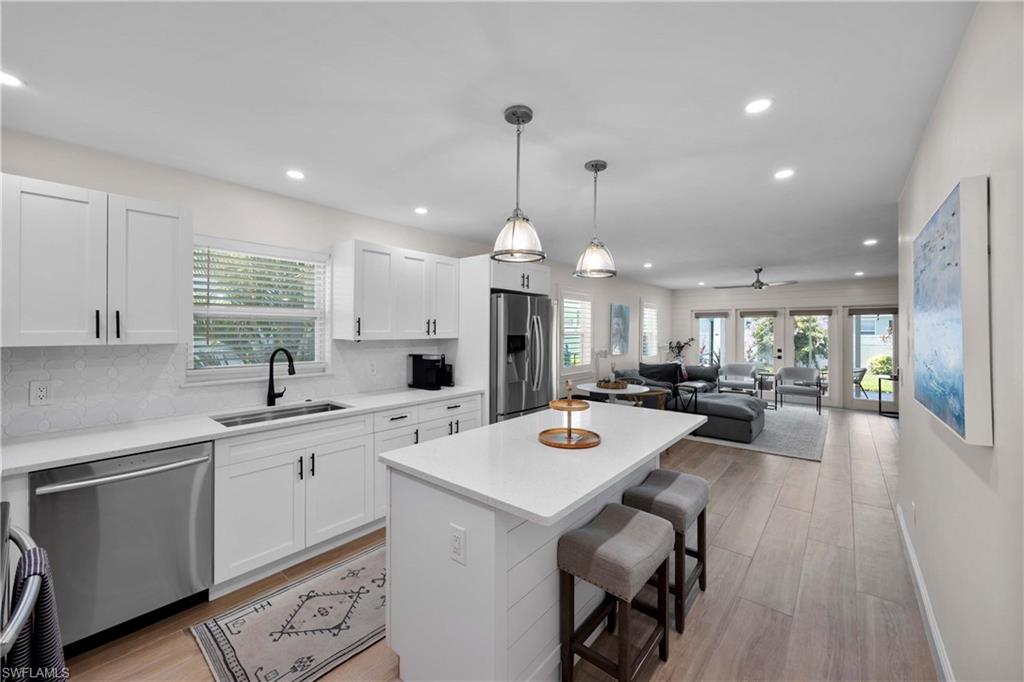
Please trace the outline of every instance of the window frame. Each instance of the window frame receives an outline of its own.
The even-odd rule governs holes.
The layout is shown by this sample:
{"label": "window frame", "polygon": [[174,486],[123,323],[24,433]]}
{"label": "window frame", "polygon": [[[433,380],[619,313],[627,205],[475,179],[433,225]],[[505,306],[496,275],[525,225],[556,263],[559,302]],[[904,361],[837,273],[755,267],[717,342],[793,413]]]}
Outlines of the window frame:
{"label": "window frame", "polygon": [[[593,357],[594,347],[594,305],[592,295],[583,291],[573,290],[560,290],[558,300],[558,343],[559,377],[572,377],[592,374],[594,365]],[[590,352],[586,361],[576,366],[568,367],[564,365],[563,354],[565,338],[564,312],[566,300],[585,302],[589,307],[589,328],[586,332],[589,336],[589,348]],[[586,344],[581,340],[581,350]]]}
{"label": "window frame", "polygon": [[[190,253],[194,259],[195,249],[208,248],[252,255],[316,263],[324,268],[323,283],[323,311],[316,314],[323,319],[320,343],[323,357],[318,361],[295,362],[296,373],[291,379],[324,376],[333,373],[332,352],[333,341],[331,315],[331,253],[309,251],[260,243],[195,234]],[[192,367],[194,355],[195,307],[191,284],[188,290],[189,319],[192,329],[187,343],[183,386],[193,386],[262,381],[267,379],[268,368],[267,364],[197,368]],[[307,318],[311,316],[285,312],[280,317]]]}

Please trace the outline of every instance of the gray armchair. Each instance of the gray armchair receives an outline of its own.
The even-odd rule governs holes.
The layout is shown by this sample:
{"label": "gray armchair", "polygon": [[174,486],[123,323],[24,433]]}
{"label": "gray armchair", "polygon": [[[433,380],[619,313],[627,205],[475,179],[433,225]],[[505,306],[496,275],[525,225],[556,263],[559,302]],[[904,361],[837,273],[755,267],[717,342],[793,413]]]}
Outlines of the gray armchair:
{"label": "gray armchair", "polygon": [[721,366],[718,381],[719,390],[743,391],[753,394],[756,388],[755,373],[758,367],[758,363],[728,363]]}
{"label": "gray armchair", "polygon": [[788,395],[810,397],[815,398],[815,406],[819,415],[821,410],[822,385],[820,371],[816,368],[794,367],[783,367],[776,373],[775,382],[775,402],[777,408],[781,400],[784,404],[784,396]]}

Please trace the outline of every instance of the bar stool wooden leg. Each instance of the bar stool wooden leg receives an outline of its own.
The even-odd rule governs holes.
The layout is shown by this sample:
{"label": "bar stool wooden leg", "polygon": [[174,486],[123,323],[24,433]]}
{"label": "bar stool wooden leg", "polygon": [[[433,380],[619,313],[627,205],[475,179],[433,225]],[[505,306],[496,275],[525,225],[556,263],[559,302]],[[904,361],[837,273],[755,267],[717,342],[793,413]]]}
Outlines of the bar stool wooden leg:
{"label": "bar stool wooden leg", "polygon": [[675,555],[675,587],[674,591],[675,603],[675,612],[676,630],[680,633],[684,633],[685,623],[685,565],[686,547],[685,532],[676,532],[675,545],[674,549]]}
{"label": "bar stool wooden leg", "polygon": [[620,600],[617,606],[620,612],[618,639],[618,674],[619,682],[630,682],[631,678],[632,661],[631,630],[633,615],[631,602]]}
{"label": "bar stool wooden leg", "polygon": [[607,631],[612,634],[614,634],[616,628],[617,616],[617,603],[612,606],[611,610],[608,615],[607,620]]}
{"label": "bar stool wooden leg", "polygon": [[706,590],[707,582],[707,559],[706,536],[706,509],[701,511],[698,517],[698,560],[702,566],[699,581],[699,586],[702,591]]}
{"label": "bar stool wooden leg", "polygon": [[668,661],[669,655],[668,594],[669,590],[668,567],[668,562],[667,560],[661,564],[658,570],[658,628],[662,631],[662,636],[659,645],[659,656],[662,661]]}
{"label": "bar stool wooden leg", "polygon": [[575,612],[574,605],[574,598],[575,580],[573,575],[564,571],[560,571],[560,593],[559,597],[560,609],[561,678],[562,682],[572,682],[574,657],[573,647],[574,621]]}

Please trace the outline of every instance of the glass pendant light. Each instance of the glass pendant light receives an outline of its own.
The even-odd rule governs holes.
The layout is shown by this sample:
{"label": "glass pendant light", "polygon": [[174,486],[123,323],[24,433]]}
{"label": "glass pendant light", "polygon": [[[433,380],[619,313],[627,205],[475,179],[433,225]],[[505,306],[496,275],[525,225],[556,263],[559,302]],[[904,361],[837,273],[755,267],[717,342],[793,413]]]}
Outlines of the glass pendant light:
{"label": "glass pendant light", "polygon": [[584,278],[605,278],[614,277],[617,273],[612,255],[605,245],[597,236],[597,183],[598,173],[607,168],[607,162],[600,160],[593,160],[585,163],[585,169],[593,173],[594,179],[593,224],[593,235],[589,243],[579,258],[573,276]]}
{"label": "glass pendant light", "polygon": [[545,259],[545,254],[538,236],[531,222],[519,207],[520,163],[520,139],[523,127],[533,119],[533,111],[526,105],[514,105],[507,108],[504,113],[505,120],[516,127],[516,204],[512,215],[507,219],[503,228],[496,239],[491,258],[496,261],[518,263],[537,262]]}

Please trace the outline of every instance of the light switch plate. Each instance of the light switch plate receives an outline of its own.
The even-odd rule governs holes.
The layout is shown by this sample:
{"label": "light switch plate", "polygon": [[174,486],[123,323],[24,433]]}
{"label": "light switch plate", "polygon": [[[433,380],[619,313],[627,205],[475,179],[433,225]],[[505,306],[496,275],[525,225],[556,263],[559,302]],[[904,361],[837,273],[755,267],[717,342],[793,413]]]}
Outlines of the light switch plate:
{"label": "light switch plate", "polygon": [[51,404],[52,400],[52,391],[51,382],[47,381],[30,381],[29,388],[29,406],[39,406]]}
{"label": "light switch plate", "polygon": [[452,523],[450,525],[450,556],[452,560],[466,566],[466,529],[453,523]]}

